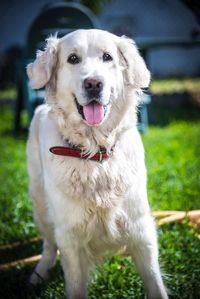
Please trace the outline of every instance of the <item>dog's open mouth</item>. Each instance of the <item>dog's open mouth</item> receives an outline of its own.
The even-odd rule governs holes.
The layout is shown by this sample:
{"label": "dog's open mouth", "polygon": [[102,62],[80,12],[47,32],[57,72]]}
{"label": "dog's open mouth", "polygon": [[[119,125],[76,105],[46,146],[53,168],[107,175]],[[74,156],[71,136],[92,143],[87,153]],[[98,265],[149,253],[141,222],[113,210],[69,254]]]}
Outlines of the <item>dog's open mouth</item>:
{"label": "dog's open mouth", "polygon": [[101,104],[94,100],[95,101],[92,101],[88,104],[83,106],[79,104],[76,98],[75,99],[78,111],[81,115],[88,125],[100,125],[103,121],[107,111],[107,107],[108,105],[105,106]]}

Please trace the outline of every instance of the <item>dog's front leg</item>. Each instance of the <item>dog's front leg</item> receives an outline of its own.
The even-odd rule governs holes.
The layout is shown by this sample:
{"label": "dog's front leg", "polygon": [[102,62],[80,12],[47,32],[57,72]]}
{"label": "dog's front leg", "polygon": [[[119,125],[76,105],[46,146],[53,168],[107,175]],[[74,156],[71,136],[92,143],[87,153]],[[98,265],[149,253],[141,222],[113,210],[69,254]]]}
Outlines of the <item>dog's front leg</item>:
{"label": "dog's front leg", "polygon": [[138,271],[143,281],[145,287],[147,291],[149,299],[167,299],[168,297],[161,275],[158,260],[158,253],[156,232],[153,220],[149,214],[145,216],[141,216],[136,222],[132,223],[129,229],[130,238],[128,242],[128,249],[130,253]]}
{"label": "dog's front leg", "polygon": [[59,229],[55,232],[57,244],[60,252],[61,258],[62,267],[64,272],[65,280],[66,293],[68,299],[87,299],[87,289],[88,267],[88,260],[83,248],[80,247],[79,242],[75,237],[69,233],[62,233]]}

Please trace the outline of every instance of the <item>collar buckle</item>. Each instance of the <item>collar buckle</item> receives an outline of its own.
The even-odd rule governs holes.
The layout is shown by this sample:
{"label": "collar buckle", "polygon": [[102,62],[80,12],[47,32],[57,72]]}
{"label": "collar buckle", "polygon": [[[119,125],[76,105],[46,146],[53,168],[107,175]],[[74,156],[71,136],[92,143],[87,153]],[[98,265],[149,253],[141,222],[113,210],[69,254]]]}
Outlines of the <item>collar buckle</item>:
{"label": "collar buckle", "polygon": [[103,158],[103,155],[101,149],[99,151],[99,162],[102,162]]}

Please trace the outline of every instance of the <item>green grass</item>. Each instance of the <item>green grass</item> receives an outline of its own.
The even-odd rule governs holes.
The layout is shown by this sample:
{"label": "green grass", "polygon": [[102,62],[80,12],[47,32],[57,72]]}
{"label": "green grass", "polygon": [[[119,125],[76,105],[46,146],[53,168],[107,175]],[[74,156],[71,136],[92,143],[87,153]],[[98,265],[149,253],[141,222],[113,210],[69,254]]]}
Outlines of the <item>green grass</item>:
{"label": "green grass", "polygon": [[36,234],[35,227],[32,221],[32,215],[30,203],[27,197],[28,180],[26,171],[25,136],[19,136],[14,138],[11,131],[12,125],[12,118],[13,114],[6,108],[2,107],[0,117],[0,130],[1,128],[0,143],[1,152],[0,157],[0,187],[1,185],[0,198],[1,203],[0,208],[1,221],[0,224],[0,243],[3,244],[12,242],[18,240],[23,240]]}
{"label": "green grass", "polygon": [[16,88],[14,87],[11,88],[3,90],[0,90],[0,100],[11,99],[12,99],[16,98],[17,92],[16,93]]}
{"label": "green grass", "polygon": [[150,89],[153,94],[169,93],[176,92],[200,92],[200,78],[195,78],[197,79],[191,78],[192,79],[188,78],[178,79],[171,78],[173,79],[165,79],[157,80],[153,80],[151,84]]}
{"label": "green grass", "polygon": [[[152,209],[175,209],[182,210],[199,209],[200,187],[200,122],[196,116],[195,120],[181,120],[182,114],[177,111],[178,117],[171,111],[173,118],[163,122],[166,126],[151,126],[147,134],[143,136],[146,153],[146,159],[148,171],[148,187],[149,199]],[[0,166],[0,213],[1,217],[0,228],[0,244],[7,244],[16,241],[20,241],[20,245],[13,249],[0,249],[0,264],[16,259],[39,254],[41,250],[41,241],[26,243],[23,242],[39,234],[32,221],[31,206],[28,195],[28,182],[26,168],[25,143],[27,136],[21,135],[14,137],[11,132],[12,122],[12,112],[10,107],[2,106],[0,110]],[[185,223],[177,224],[166,225],[158,229],[160,252],[160,260],[163,270],[166,275],[166,284],[171,290],[172,294],[169,298],[178,299],[200,299],[200,287],[199,283],[200,271],[200,242],[196,236],[196,232]],[[131,298],[140,299],[144,298],[144,291],[142,283],[129,258],[115,256],[93,271],[89,288],[90,299],[116,299]],[[59,299],[63,298],[64,287],[62,270],[58,259],[56,266],[52,271],[50,280],[42,285],[40,290],[34,290],[28,285],[27,280],[33,268],[33,265],[25,266],[20,265],[12,269],[0,271],[0,299],[25,299],[29,298],[48,299]],[[161,115],[165,115],[165,110],[160,109]],[[195,116],[200,112],[195,111]]]}
{"label": "green grass", "polygon": [[150,202],[153,209],[170,209],[185,210],[198,209],[200,206],[199,198],[200,194],[200,142],[200,123],[194,123],[182,122],[174,122],[164,128],[151,127],[148,134],[143,138],[146,151],[146,159],[148,171],[148,189]]}

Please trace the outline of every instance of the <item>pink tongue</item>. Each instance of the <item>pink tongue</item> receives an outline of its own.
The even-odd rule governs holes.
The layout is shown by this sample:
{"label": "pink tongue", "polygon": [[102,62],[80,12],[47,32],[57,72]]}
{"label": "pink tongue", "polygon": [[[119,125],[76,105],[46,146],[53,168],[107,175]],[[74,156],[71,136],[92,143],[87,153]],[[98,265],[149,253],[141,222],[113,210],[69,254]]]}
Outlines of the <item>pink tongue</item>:
{"label": "pink tongue", "polygon": [[85,119],[86,120],[88,124],[92,125],[99,124],[101,123],[104,117],[104,109],[103,105],[98,104],[100,103],[94,102],[92,102],[87,105],[83,106],[83,111]]}

